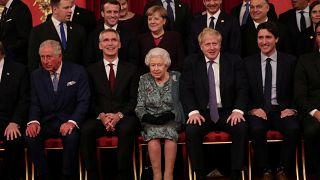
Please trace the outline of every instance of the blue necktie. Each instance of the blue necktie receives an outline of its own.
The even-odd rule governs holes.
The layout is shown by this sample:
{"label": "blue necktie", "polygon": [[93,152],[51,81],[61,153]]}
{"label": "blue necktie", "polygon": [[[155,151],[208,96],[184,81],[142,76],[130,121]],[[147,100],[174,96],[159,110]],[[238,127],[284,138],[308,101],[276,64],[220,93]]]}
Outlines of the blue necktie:
{"label": "blue necktie", "polygon": [[250,3],[246,2],[245,7],[246,8],[243,16],[242,23],[241,25],[247,24],[246,23],[249,16],[249,4]]}
{"label": "blue necktie", "polygon": [[54,88],[54,92],[57,92],[58,88],[59,79],[58,78],[58,73],[55,72],[53,75],[54,76],[52,80],[53,88]]}
{"label": "blue necktie", "polygon": [[209,101],[210,117],[213,122],[216,123],[219,119],[218,107],[217,102],[216,92],[215,77],[212,65],[215,62],[213,61],[209,61],[208,73],[209,87]]}
{"label": "blue necktie", "polygon": [[272,83],[272,70],[270,61],[272,60],[271,58],[267,58],[266,60],[265,75],[264,93],[265,104],[265,108],[266,112],[269,112],[271,109],[271,99]]}
{"label": "blue necktie", "polygon": [[174,17],[173,10],[170,4],[171,2],[171,0],[166,0],[167,4],[167,11],[169,23],[171,30],[173,30],[174,22]]}
{"label": "blue necktie", "polygon": [[65,35],[64,24],[62,21],[60,24],[60,29],[61,41],[63,49],[65,50],[67,46],[66,33]]}

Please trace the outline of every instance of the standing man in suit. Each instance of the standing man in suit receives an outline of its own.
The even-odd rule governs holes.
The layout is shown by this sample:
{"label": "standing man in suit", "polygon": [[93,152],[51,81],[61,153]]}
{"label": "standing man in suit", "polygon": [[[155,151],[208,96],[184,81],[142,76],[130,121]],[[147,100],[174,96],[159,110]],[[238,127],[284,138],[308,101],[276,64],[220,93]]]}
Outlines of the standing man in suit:
{"label": "standing man in suit", "polygon": [[247,101],[247,94],[246,83],[241,59],[237,56],[226,53],[220,52],[222,37],[219,32],[210,28],[206,28],[198,35],[199,44],[203,54],[197,54],[189,56],[185,61],[185,65],[180,79],[181,85],[181,101],[185,112],[188,116],[186,127],[186,141],[193,171],[195,171],[198,179],[202,180],[205,179],[205,171],[204,167],[205,163],[204,149],[202,144],[203,138],[207,133],[213,130],[222,130],[227,132],[232,135],[231,155],[231,180],[238,180],[243,166],[248,135],[247,130],[247,125],[243,116],[246,109]]}
{"label": "standing man in suit", "polygon": [[[270,9],[270,7],[267,0],[251,0],[250,7],[250,15],[252,19],[252,21],[247,22],[245,25],[241,26],[242,47],[242,51],[241,53],[242,57],[246,57],[260,52],[260,50],[257,43],[257,26],[262,23],[269,21],[270,21],[270,19],[267,15]],[[285,26],[279,23],[277,23],[277,25],[279,29],[279,38],[277,44],[277,49],[282,51],[284,52],[291,53],[292,51],[291,43],[287,34],[288,32]]]}
{"label": "standing man in suit", "polygon": [[50,39],[60,42],[62,49],[63,56],[63,60],[73,62],[82,65],[84,64],[84,54],[86,42],[86,37],[84,28],[80,25],[76,23],[70,21],[71,16],[72,12],[72,2],[69,0],[51,0],[50,3],[53,12],[51,20],[45,22],[35,27],[31,30],[29,43],[28,58],[28,65],[30,70],[33,70],[39,67],[40,59],[38,52],[39,46],[43,41]]}
{"label": "standing man in suit", "polygon": [[90,93],[88,81],[86,73],[83,67],[69,62],[62,62],[62,50],[59,42],[54,40],[46,40],[40,44],[39,51],[42,67],[31,73],[31,102],[29,118],[27,125],[25,138],[27,147],[35,166],[36,171],[38,176],[41,180],[47,176],[47,168],[45,160],[45,153],[43,147],[44,140],[51,137],[58,138],[62,138],[63,148],[62,173],[65,180],[75,179],[79,136],[79,127],[81,122],[85,117],[89,104]]}
{"label": "standing man in suit", "polygon": [[291,0],[293,8],[279,15],[279,22],[285,24],[290,31],[287,32],[289,36],[292,41],[293,47],[293,51],[294,55],[298,56],[299,48],[299,37],[303,36],[302,35],[301,31],[302,32],[307,28],[311,26],[310,11],[309,13],[310,9],[309,4],[310,0]]}
{"label": "standing man in suit", "polygon": [[222,36],[221,50],[227,52],[240,55],[241,49],[241,44],[240,27],[239,23],[236,18],[232,16],[227,14],[220,9],[221,8],[222,0],[217,0],[213,1],[209,0],[203,0],[203,3],[206,9],[206,14],[200,15],[194,18],[191,24],[191,31],[189,36],[188,45],[188,54],[201,52],[199,46],[197,42],[197,37],[204,28],[209,27],[218,31],[219,31]]}
{"label": "standing man in suit", "polygon": [[101,5],[101,15],[104,20],[104,24],[100,26],[94,31],[90,34],[87,45],[87,60],[88,60],[87,64],[91,64],[103,59],[103,54],[99,46],[99,33],[106,29],[110,29],[110,28],[115,30],[119,32],[121,43],[121,48],[119,51],[119,59],[126,61],[131,62],[137,65],[138,63],[138,50],[136,38],[134,37],[134,33],[130,32],[131,31],[120,26],[122,25],[117,23],[119,22],[121,4],[116,0],[105,0]]}
{"label": "standing man in suit", "polygon": [[23,151],[23,145],[21,135],[22,130],[23,132],[23,122],[27,117],[29,105],[29,80],[28,71],[26,67],[14,62],[6,57],[4,47],[1,41],[0,43],[0,135],[1,133],[0,139],[4,142],[5,150],[4,163],[5,171],[5,175],[0,177],[9,180],[19,180],[20,178],[22,167],[18,165],[21,164],[22,157]]}
{"label": "standing man in suit", "polygon": [[247,119],[254,149],[255,161],[257,165],[257,169],[263,173],[263,179],[266,180],[272,179],[272,172],[268,160],[268,149],[266,136],[268,129],[274,129],[281,132],[284,137],[284,141],[282,143],[280,153],[280,160],[279,164],[276,168],[276,178],[279,180],[287,180],[286,171],[289,165],[290,158],[293,157],[298,140],[299,134],[299,123],[296,116],[296,111],[293,102],[293,82],[296,59],[294,56],[279,52],[276,48],[279,33],[277,25],[275,23],[268,21],[259,25],[257,30],[258,30],[257,40],[260,51],[260,53],[248,57],[244,59],[245,67],[249,85],[249,111]]}
{"label": "standing man in suit", "polygon": [[0,39],[5,47],[6,55],[16,61],[27,65],[27,51],[29,34],[32,27],[32,16],[30,11],[28,7],[22,1],[18,0],[0,0],[0,5],[5,6],[2,13],[0,23]]}
{"label": "standing man in suit", "polygon": [[317,23],[315,27],[316,37],[317,50],[311,53],[300,56],[297,65],[295,75],[295,85],[294,87],[295,97],[298,106],[301,111],[301,119],[303,131],[304,138],[304,142],[306,150],[307,159],[311,161],[311,166],[316,174],[316,179],[320,179],[320,154],[319,156],[320,148],[320,143],[319,139],[320,135],[320,93],[320,78],[319,80],[320,72],[320,23]]}
{"label": "standing man in suit", "polygon": [[[243,0],[243,2],[242,3],[238,5],[233,8],[232,7],[231,13],[233,16],[239,19],[240,26],[244,25],[247,22],[252,21],[250,14],[250,0]],[[277,21],[278,18],[276,12],[275,13],[275,8],[273,4],[272,3],[268,3],[269,5],[269,10],[267,14],[267,16],[271,19],[269,20]]]}
{"label": "standing man in suit", "polygon": [[92,95],[89,119],[83,126],[81,133],[81,150],[83,157],[89,180],[97,180],[99,175],[97,170],[96,147],[96,139],[103,136],[110,135],[114,135],[118,136],[118,154],[117,156],[119,180],[129,180],[133,179],[132,164],[131,160],[134,146],[134,141],[136,133],[139,131],[139,122],[136,117],[134,111],[137,100],[137,90],[138,86],[137,69],[134,65],[120,59],[118,52],[121,46],[120,37],[119,33],[113,29],[106,29],[101,32],[99,36],[99,47],[102,52],[103,50],[103,59],[88,67],[89,83],[90,81]]}
{"label": "standing man in suit", "polygon": [[[94,13],[86,9],[80,7],[75,4],[75,1],[77,0],[70,0],[72,4],[71,10],[72,10],[70,21],[77,23],[83,26],[86,32],[86,35],[89,35],[96,27],[96,19]],[[50,21],[52,16],[52,14],[49,14],[47,17],[46,21]]]}

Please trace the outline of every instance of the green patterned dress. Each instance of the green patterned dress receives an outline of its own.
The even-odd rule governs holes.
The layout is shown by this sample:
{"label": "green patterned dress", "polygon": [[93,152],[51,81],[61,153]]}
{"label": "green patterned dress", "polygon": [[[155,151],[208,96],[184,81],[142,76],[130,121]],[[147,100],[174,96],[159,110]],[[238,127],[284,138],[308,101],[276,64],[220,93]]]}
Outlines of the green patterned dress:
{"label": "green patterned dress", "polygon": [[150,73],[145,74],[140,77],[139,87],[138,91],[138,95],[137,106],[135,110],[137,116],[141,120],[144,114],[148,113],[157,117],[158,116],[165,112],[171,111],[176,115],[175,120],[169,121],[168,123],[161,125],[155,125],[144,122],[141,123],[143,129],[142,134],[145,141],[161,138],[170,139],[176,142],[178,141],[178,133],[181,128],[183,119],[179,118],[179,115],[177,115],[181,109],[177,108],[174,99],[179,95],[172,92],[178,92],[178,89],[173,89],[179,86],[173,86],[174,83],[178,84],[180,73],[173,71],[169,72],[170,77],[168,81],[163,84],[163,86],[159,86],[154,79]]}

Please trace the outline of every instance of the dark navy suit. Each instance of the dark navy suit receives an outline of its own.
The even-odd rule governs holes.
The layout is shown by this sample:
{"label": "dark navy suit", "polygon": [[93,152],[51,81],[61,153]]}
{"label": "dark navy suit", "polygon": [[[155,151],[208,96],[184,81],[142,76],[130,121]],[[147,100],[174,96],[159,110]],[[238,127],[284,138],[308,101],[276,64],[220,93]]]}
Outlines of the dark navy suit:
{"label": "dark navy suit", "polygon": [[29,119],[30,121],[35,120],[39,121],[41,127],[40,134],[34,138],[26,137],[27,147],[35,166],[38,175],[42,175],[46,173],[46,169],[45,156],[42,144],[45,139],[49,137],[61,137],[63,142],[63,158],[62,171],[63,175],[72,175],[74,174],[76,155],[78,151],[79,131],[76,127],[70,135],[62,136],[59,131],[61,125],[69,120],[74,120],[79,126],[84,118],[88,108],[90,94],[87,76],[85,70],[81,67],[72,63],[63,62],[57,92],[54,92],[51,78],[49,72],[41,68],[34,71],[31,75],[31,101]]}

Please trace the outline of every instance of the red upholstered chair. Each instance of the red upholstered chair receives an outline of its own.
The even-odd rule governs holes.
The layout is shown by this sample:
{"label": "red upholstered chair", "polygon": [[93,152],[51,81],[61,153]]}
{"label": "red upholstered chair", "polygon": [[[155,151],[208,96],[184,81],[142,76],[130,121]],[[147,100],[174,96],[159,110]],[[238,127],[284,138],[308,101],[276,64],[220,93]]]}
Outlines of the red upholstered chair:
{"label": "red upholstered chair", "polygon": [[[231,144],[232,142],[231,135],[223,131],[213,131],[209,133],[204,137],[203,144],[211,145],[212,144]],[[189,169],[189,180],[197,180],[195,172],[192,170],[190,161],[190,159],[188,163]],[[244,180],[244,171],[241,172],[242,176],[242,180]]]}
{"label": "red upholstered chair", "polygon": [[[137,138],[139,153],[139,179],[141,179],[142,172],[143,166],[143,155],[142,148],[143,146],[147,146],[147,142],[145,141],[144,140],[142,136],[141,135]],[[188,164],[187,163],[187,154],[185,144],[186,136],[185,138],[185,133],[184,131],[179,133],[178,144],[183,146],[182,149],[182,154],[184,162],[184,165]],[[184,169],[187,169],[186,165]]]}
{"label": "red upholstered chair", "polygon": [[[100,174],[101,174],[101,163],[100,158],[101,160],[101,154],[100,149],[113,149],[117,148],[118,144],[118,137],[116,136],[104,136],[102,137],[101,137],[96,140],[97,154],[98,165]],[[137,180],[136,167],[136,161],[134,147],[133,152],[133,165],[134,179]],[[87,173],[85,173],[85,180],[87,180]]]}
{"label": "red upholstered chair", "polygon": [[[269,130],[267,133],[267,141],[268,143],[277,142],[282,142],[283,140],[283,136],[279,131],[273,130]],[[249,180],[251,180],[252,176],[252,168],[251,159],[253,152],[253,151],[251,147],[251,142],[249,142],[248,158],[248,162]],[[296,176],[297,180],[299,180],[299,172],[298,157],[299,159],[298,152],[298,146],[297,144],[296,151]]]}
{"label": "red upholstered chair", "polygon": [[[44,141],[44,149],[47,150],[62,150],[63,148],[62,139],[60,138],[49,138]],[[27,157],[28,159],[27,152],[25,155],[26,175],[26,180],[28,180],[28,175],[27,173],[29,172],[28,161]],[[82,168],[80,154],[79,157],[79,179],[82,180]],[[34,180],[35,174],[34,165],[32,162],[31,167],[31,179]]]}

